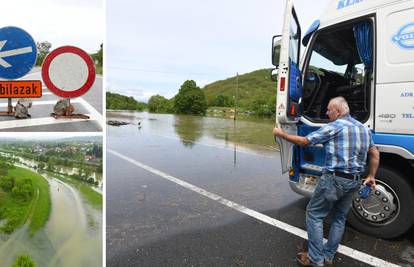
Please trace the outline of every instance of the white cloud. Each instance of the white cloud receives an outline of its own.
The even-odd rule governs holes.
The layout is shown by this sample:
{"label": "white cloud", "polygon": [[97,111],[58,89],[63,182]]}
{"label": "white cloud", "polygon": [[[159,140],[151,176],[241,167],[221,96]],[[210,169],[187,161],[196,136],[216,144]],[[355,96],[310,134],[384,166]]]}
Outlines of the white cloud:
{"label": "white cloud", "polygon": [[103,43],[104,37],[105,26],[103,6],[103,0],[74,1],[70,0],[38,0],[34,1],[26,0],[14,0],[12,1],[2,1],[1,7],[3,11],[0,17],[0,25],[5,26],[17,26],[27,31],[37,41],[49,41],[52,45],[52,49],[56,48],[63,45],[74,45],[79,47],[90,53],[95,52],[99,49],[99,45]]}
{"label": "white cloud", "polygon": [[[281,32],[285,0],[242,1],[230,0],[225,1],[213,0],[208,1],[198,0],[179,0],[171,1],[163,0],[145,1],[123,0],[107,0],[107,65],[111,67],[126,68],[130,70],[109,68],[107,72],[107,80],[124,87],[128,85],[139,89],[146,93],[152,92],[166,96],[176,94],[181,84],[187,79],[194,79],[201,87],[208,83],[234,76],[236,72],[244,73],[258,69],[271,67],[270,58],[270,49],[272,36]],[[329,0],[312,1],[304,0],[295,1],[303,33],[308,27],[318,17]]]}

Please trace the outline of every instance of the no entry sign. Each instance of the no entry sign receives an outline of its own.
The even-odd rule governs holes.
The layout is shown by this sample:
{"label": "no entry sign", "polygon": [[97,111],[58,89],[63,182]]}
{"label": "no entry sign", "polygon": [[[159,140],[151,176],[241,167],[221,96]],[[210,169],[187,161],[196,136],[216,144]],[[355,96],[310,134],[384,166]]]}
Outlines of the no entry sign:
{"label": "no entry sign", "polygon": [[95,70],[94,63],[90,56],[86,52],[79,48],[72,46],[62,46],[49,53],[42,64],[42,77],[44,82],[48,89],[58,96],[66,98],[73,98],[81,96],[89,90],[93,84],[95,79]]}

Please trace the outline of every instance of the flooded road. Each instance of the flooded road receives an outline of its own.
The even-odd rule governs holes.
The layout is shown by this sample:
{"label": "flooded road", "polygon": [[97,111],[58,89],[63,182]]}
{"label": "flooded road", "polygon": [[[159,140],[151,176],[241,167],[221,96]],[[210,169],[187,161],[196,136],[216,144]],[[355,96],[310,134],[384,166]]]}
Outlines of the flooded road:
{"label": "flooded road", "polygon": [[[273,125],[272,121],[237,121],[234,132],[233,120],[190,116],[158,115],[143,113],[123,113],[118,116],[108,115],[108,119],[125,119],[136,124],[118,127],[107,126],[107,149],[114,152],[107,153],[107,266],[297,266],[293,259],[304,239],[247,214],[242,211],[248,210],[256,215],[277,220],[297,229],[304,231],[305,210],[308,200],[294,193],[289,187],[287,177],[281,175],[279,154],[276,150],[271,132]],[[348,226],[342,244],[357,252],[403,266],[414,266],[414,236],[413,231],[396,240],[381,240],[359,233]],[[369,266],[365,262],[349,255],[338,254],[335,266]],[[231,201],[231,205],[223,205],[227,201]]]}
{"label": "flooded road", "polygon": [[[0,240],[0,256],[1,266],[11,266],[17,255],[24,253],[28,254],[34,259],[38,266],[59,266],[63,267],[78,266],[102,266],[102,216],[101,212],[87,205],[81,198],[78,192],[69,185],[49,175],[42,173],[41,175],[46,178],[50,186],[50,192],[52,207],[49,219],[45,227],[37,232],[31,238],[27,225],[17,230],[9,236],[3,236]],[[18,165],[27,168],[26,166]]]}

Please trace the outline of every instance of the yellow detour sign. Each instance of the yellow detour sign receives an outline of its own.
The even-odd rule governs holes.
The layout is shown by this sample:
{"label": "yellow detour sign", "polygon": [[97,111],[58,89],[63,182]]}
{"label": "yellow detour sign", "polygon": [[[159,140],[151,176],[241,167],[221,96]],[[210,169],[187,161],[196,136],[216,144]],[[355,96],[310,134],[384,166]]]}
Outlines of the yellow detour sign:
{"label": "yellow detour sign", "polygon": [[42,95],[42,84],[40,80],[16,80],[14,81],[0,81],[0,98],[40,98]]}

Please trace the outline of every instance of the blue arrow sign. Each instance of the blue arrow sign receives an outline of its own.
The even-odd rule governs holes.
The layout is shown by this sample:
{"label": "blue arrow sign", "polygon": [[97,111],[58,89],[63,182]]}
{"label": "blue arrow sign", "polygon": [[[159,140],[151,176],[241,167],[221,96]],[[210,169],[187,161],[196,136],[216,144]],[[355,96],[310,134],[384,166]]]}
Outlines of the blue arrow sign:
{"label": "blue arrow sign", "polygon": [[37,50],[35,42],[31,36],[25,31],[19,28],[9,26],[11,27],[4,27],[0,29],[0,77],[7,79],[17,79],[27,74],[32,68],[36,61],[37,55]]}

